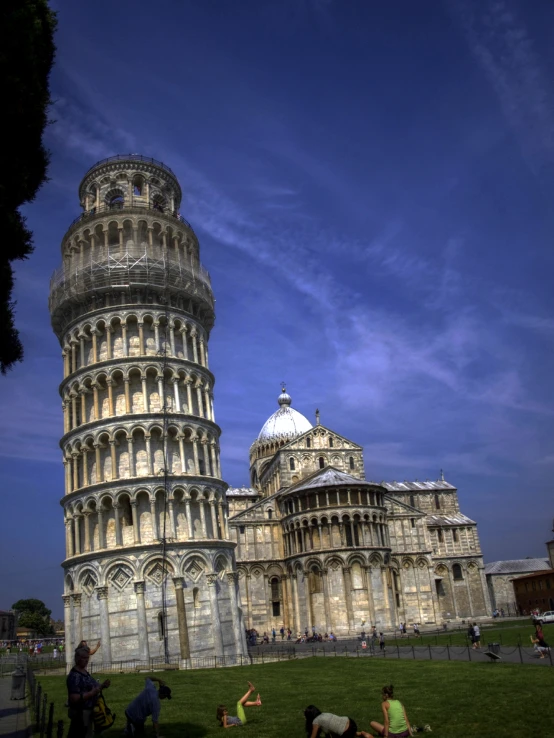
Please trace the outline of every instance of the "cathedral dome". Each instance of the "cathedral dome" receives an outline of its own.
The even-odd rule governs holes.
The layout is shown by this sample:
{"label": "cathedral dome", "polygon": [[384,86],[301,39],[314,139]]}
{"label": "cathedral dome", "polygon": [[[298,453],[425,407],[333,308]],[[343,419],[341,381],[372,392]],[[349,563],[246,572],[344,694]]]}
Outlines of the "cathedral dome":
{"label": "cathedral dome", "polygon": [[284,387],[278,399],[279,408],[276,412],[272,414],[264,424],[257,438],[257,442],[262,444],[268,442],[284,440],[289,441],[307,431],[313,427],[311,423],[300,413],[291,407],[291,397],[286,392]]}

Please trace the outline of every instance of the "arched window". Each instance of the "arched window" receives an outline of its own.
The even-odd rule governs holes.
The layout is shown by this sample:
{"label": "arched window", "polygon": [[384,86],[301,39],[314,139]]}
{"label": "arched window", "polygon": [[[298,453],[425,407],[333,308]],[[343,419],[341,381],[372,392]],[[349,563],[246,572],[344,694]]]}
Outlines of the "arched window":
{"label": "arched window", "polygon": [[415,495],[411,494],[410,495],[410,503],[409,501],[410,506],[415,507]]}
{"label": "arched window", "polygon": [[413,518],[409,519],[411,520],[411,528],[415,528],[415,519]]}
{"label": "arched window", "polygon": [[306,442],[306,446],[307,448],[311,448],[311,438],[309,437],[307,437]]}
{"label": "arched window", "polygon": [[349,467],[352,471],[355,467],[354,457],[350,456],[349,459]]}
{"label": "arched window", "polygon": [[322,469],[325,467],[325,461],[324,457],[319,457],[319,468]]}
{"label": "arched window", "polygon": [[435,494],[435,507],[436,509],[440,509],[441,505],[440,504],[440,498],[438,494]]}
{"label": "arched window", "polygon": [[165,635],[165,621],[163,612],[158,613],[158,634],[159,640],[163,640]]}
{"label": "arched window", "polygon": [[444,540],[443,533],[442,529],[439,528],[437,531],[438,542],[442,544]]}
{"label": "arched window", "polygon": [[270,580],[271,591],[272,611],[273,617],[280,617],[280,585],[279,580],[276,576]]}
{"label": "arched window", "polygon": [[453,542],[457,543],[459,540],[458,532],[456,528],[453,528],[452,531]]}
{"label": "arched window", "polygon": [[140,176],[136,176],[133,181],[133,194],[136,196],[142,196],[143,192],[143,181],[141,177]]}
{"label": "arched window", "polygon": [[329,447],[333,448],[334,441],[332,436],[330,436],[329,439]]}
{"label": "arched window", "polygon": [[463,576],[462,569],[460,564],[454,564],[452,568],[453,578],[455,580],[462,580]]}
{"label": "arched window", "polygon": [[273,510],[272,509],[268,509],[267,512],[268,519],[272,519],[273,514]]}
{"label": "arched window", "polygon": [[294,458],[291,457],[289,460],[289,469],[292,471],[296,470],[295,469],[295,462]]}
{"label": "arched window", "polygon": [[124,200],[123,195],[118,193],[111,196],[108,202],[109,207],[112,208],[122,208],[124,204]]}

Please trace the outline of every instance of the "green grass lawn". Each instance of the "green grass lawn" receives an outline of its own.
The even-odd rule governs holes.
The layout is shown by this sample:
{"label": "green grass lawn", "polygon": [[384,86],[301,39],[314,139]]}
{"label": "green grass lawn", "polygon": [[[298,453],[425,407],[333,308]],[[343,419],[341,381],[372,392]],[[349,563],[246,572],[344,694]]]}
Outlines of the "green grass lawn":
{"label": "green grass lawn", "polygon": [[[263,700],[263,707],[247,709],[248,724],[240,729],[244,735],[262,738],[304,736],[302,708],[313,703],[322,710],[353,717],[361,728],[369,730],[369,720],[381,718],[380,689],[385,684],[393,683],[399,699],[403,700],[412,724],[430,723],[437,738],[466,738],[491,736],[509,738],[547,734],[545,728],[554,724],[554,669],[515,665],[444,662],[376,661],[369,659],[328,659],[315,658],[257,666],[155,674],[166,680],[172,690],[173,700],[162,702],[161,733],[166,738],[193,738],[222,735],[215,718],[216,705],[226,703],[231,714],[235,714],[235,704],[245,691],[248,678],[253,681]],[[105,733],[106,738],[119,737],[125,724],[124,708],[143,687],[145,675],[115,675],[105,695],[108,705],[118,714],[114,727]],[[67,729],[65,677],[40,677],[40,682],[57,707],[56,719],[63,718]],[[153,735],[149,720],[147,736]],[[541,709],[530,709],[533,704]]]}

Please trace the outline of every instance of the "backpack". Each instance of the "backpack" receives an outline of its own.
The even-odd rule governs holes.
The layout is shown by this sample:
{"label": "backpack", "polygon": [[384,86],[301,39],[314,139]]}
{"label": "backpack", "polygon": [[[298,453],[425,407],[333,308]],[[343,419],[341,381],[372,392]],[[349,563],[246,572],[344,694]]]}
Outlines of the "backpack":
{"label": "backpack", "polygon": [[102,693],[100,693],[94,706],[92,716],[95,732],[101,732],[111,727],[115,721],[116,714],[111,712],[110,708],[107,705]]}

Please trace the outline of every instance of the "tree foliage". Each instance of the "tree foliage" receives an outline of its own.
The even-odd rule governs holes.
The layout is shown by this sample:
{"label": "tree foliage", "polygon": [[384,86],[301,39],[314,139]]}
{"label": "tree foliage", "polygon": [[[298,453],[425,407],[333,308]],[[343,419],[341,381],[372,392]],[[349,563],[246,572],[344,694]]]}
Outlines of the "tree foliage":
{"label": "tree foliage", "polygon": [[32,201],[46,178],[49,156],[43,144],[43,133],[48,121],[48,109],[50,104],[49,77],[55,54],[54,35],[57,19],[45,0],[4,0],[0,5],[0,87],[4,104],[2,114],[3,144],[0,155],[0,220],[3,230],[3,241],[0,259],[0,371],[4,373],[23,357],[23,349],[14,320],[12,293],[14,283],[12,261],[27,258],[33,251],[32,234],[19,210],[21,206]]}
{"label": "tree foliage", "polygon": [[12,609],[18,611],[19,615],[18,622],[19,626],[28,628],[40,635],[46,635],[51,634],[53,630],[50,619],[51,612],[41,600],[31,598],[29,599],[21,599],[12,605]]}

